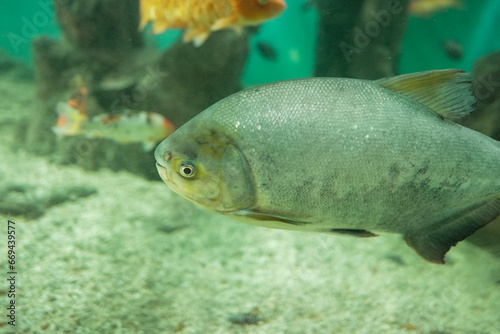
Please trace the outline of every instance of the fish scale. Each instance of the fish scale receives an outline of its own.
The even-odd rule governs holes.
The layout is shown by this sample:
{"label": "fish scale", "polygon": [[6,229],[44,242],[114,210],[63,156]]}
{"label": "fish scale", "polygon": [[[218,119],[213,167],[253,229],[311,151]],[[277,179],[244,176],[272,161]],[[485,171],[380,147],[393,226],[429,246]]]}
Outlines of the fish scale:
{"label": "fish scale", "polygon": [[[500,214],[499,185],[500,146],[493,139],[447,120],[468,113],[472,107],[469,75],[456,70],[442,70],[373,81],[339,78],[311,78],[278,82],[255,87],[233,95],[208,108],[169,137],[158,147],[155,154],[160,175],[175,191],[205,208],[259,226],[306,231],[346,233],[361,236],[373,236],[375,232],[400,233],[419,254],[431,262],[441,263],[449,248]],[[204,172],[187,178],[178,177],[175,165],[164,159],[166,151]],[[210,149],[202,145],[193,147],[190,142],[207,138],[207,130],[211,132]],[[203,186],[210,184],[212,199],[203,195]],[[171,171],[171,179],[164,178],[164,169]],[[216,196],[212,193],[215,186],[218,190]]]}

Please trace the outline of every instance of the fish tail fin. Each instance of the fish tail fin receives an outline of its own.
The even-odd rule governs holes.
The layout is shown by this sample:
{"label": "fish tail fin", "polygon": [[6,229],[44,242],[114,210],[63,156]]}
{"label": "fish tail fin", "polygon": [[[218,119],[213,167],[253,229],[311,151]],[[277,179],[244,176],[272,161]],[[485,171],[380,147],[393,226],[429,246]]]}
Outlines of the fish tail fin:
{"label": "fish tail fin", "polygon": [[151,8],[150,4],[146,1],[141,1],[140,6],[140,20],[138,30],[140,31],[144,30],[145,26],[150,22],[152,14],[154,15],[154,8]]}
{"label": "fish tail fin", "polygon": [[492,221],[500,215],[500,196],[472,206],[463,211],[458,215],[439,224],[439,228],[431,230],[404,236],[405,241],[411,247],[421,256],[428,261],[439,264],[444,264],[444,257],[450,248],[474,233],[474,232]]}
{"label": "fish tail fin", "polygon": [[163,17],[162,8],[155,4],[154,2],[145,0],[140,0],[140,20],[138,30],[142,32],[148,23],[152,22],[152,33],[157,34],[162,32],[168,28],[163,21],[164,21]]}
{"label": "fish tail fin", "polygon": [[142,142],[142,147],[144,152],[148,152],[155,148],[157,142],[158,141],[153,138],[149,138],[143,141]]}
{"label": "fish tail fin", "polygon": [[87,120],[87,115],[83,114],[78,110],[63,102],[58,102],[56,106],[56,111],[59,116],[57,120],[56,126],[52,128],[52,131],[59,137],[71,136],[80,133],[83,123]]}
{"label": "fish tail fin", "polygon": [[162,121],[162,125],[165,130],[165,132],[167,135],[167,136],[173,133],[176,129],[175,125],[170,121],[166,118],[163,117]]}
{"label": "fish tail fin", "polygon": [[151,123],[153,125],[162,129],[162,135],[164,135],[163,139],[173,133],[176,129],[175,125],[168,119],[162,115],[154,112],[147,112],[146,114],[147,118],[147,122]]}

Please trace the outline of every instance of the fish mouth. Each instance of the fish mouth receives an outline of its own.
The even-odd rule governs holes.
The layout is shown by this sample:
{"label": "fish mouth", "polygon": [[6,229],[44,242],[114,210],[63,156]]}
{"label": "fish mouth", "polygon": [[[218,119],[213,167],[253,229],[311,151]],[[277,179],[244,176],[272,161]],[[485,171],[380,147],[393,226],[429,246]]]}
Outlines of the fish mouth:
{"label": "fish mouth", "polygon": [[156,163],[156,167],[158,172],[160,176],[163,181],[168,182],[166,181],[172,182],[168,177],[168,175],[166,167],[162,165],[157,162]]}

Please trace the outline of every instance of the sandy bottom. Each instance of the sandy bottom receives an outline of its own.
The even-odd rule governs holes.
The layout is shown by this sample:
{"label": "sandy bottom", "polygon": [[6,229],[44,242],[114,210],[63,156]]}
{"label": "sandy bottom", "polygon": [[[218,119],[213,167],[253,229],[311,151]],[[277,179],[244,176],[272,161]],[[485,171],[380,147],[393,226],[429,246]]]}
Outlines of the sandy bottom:
{"label": "sandy bottom", "polygon": [[500,260],[489,253],[469,243],[462,242],[451,250],[443,267],[422,261],[396,234],[365,239],[274,230],[244,225],[201,210],[175,194],[164,183],[148,181],[127,173],[106,171],[89,172],[73,166],[61,166],[50,163],[48,159],[12,149],[12,130],[17,119],[27,115],[33,110],[31,85],[0,81],[0,186],[27,190],[20,194],[29,202],[45,201],[64,189],[92,189],[86,197],[74,196],[46,207],[38,218],[0,215],[0,245],[7,245],[7,218],[16,222],[16,328],[6,323],[7,261],[5,250],[0,261],[2,301],[1,333],[255,333],[442,333],[500,333]]}

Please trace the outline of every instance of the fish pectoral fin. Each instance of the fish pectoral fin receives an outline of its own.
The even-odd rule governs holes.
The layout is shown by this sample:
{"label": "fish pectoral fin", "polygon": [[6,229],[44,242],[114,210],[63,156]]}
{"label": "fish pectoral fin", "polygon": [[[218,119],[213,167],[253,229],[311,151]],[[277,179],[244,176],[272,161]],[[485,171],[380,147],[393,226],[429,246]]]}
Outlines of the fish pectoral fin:
{"label": "fish pectoral fin", "polygon": [[205,41],[201,39],[205,38],[207,38],[209,34],[209,31],[208,31],[202,27],[193,27],[186,29],[182,37],[183,42],[186,43],[190,42],[196,39],[198,39],[197,43],[199,43]]}
{"label": "fish pectoral fin", "polygon": [[237,13],[232,15],[228,16],[217,20],[210,28],[213,31],[221,30],[232,26],[238,21],[238,17]]}
{"label": "fish pectoral fin", "polygon": [[447,70],[436,70],[417,73],[406,74],[377,80],[376,83],[383,87],[403,94],[423,104],[431,109],[440,116],[447,119],[459,119],[467,115],[473,110],[475,102],[471,84],[472,80],[470,74],[457,69],[451,69]]}
{"label": "fish pectoral fin", "polygon": [[169,26],[167,23],[160,20],[155,20],[152,25],[151,32],[153,34],[159,34],[163,32],[169,28]]}
{"label": "fish pectoral fin", "polygon": [[477,230],[495,219],[500,213],[500,198],[496,198],[486,202],[482,202],[466,209],[443,223],[439,223],[439,228],[428,231],[424,231],[417,234],[405,235],[404,238],[408,245],[414,249],[418,254],[428,261],[439,264],[444,264],[444,257],[450,248],[474,233]]}
{"label": "fish pectoral fin", "polygon": [[347,235],[352,236],[365,238],[368,237],[374,237],[378,236],[378,235],[366,230],[356,229],[330,229],[325,232],[329,233],[333,233]]}
{"label": "fish pectoral fin", "polygon": [[300,226],[310,224],[310,222],[301,221],[291,218],[273,214],[261,212],[250,210],[242,210],[237,213],[238,217],[239,216],[262,222],[269,221],[279,222],[287,224],[296,226]]}
{"label": "fish pectoral fin", "polygon": [[204,43],[208,38],[210,34],[209,32],[204,32],[202,33],[201,33],[195,37],[194,37],[193,41],[193,45],[196,47],[199,47],[203,45]]}

